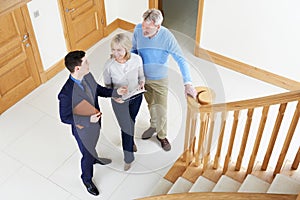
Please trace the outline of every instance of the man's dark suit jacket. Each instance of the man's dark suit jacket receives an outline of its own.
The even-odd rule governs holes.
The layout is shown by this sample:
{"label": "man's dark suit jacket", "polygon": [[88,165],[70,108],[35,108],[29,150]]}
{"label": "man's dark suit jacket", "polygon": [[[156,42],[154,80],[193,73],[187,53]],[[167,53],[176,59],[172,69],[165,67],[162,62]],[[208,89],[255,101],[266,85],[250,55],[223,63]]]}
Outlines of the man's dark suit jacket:
{"label": "man's dark suit jacket", "polygon": [[[61,121],[64,123],[72,125],[72,132],[76,131],[76,125],[78,124],[85,127],[89,127],[91,123],[90,122],[90,116],[85,116],[73,115],[73,108],[84,99],[86,100],[96,108],[100,111],[98,100],[98,96],[103,97],[120,97],[115,90],[103,87],[96,82],[92,74],[88,73],[84,78],[91,89],[95,100],[92,101],[79,85],[73,81],[70,76],[66,82],[60,92],[58,96],[59,102],[59,110]],[[100,125],[100,120],[99,123]]]}
{"label": "man's dark suit jacket", "polygon": [[[67,124],[71,124],[72,128],[72,132],[78,144],[80,150],[82,154],[81,165],[82,172],[81,176],[82,182],[91,182],[93,177],[93,164],[97,163],[98,155],[96,149],[97,142],[100,134],[101,122],[97,123],[90,123],[90,116],[84,116],[74,115],[73,112],[74,107],[83,100],[87,101],[100,111],[98,100],[98,96],[105,97],[112,97],[110,96],[118,97],[116,90],[106,88],[99,85],[95,80],[91,73],[88,73],[84,78],[91,90],[94,97],[93,101],[80,86],[71,79],[71,75],[64,85],[60,92],[58,96],[59,100],[59,107],[60,117],[62,122]],[[82,125],[83,127],[76,127],[76,125]]]}

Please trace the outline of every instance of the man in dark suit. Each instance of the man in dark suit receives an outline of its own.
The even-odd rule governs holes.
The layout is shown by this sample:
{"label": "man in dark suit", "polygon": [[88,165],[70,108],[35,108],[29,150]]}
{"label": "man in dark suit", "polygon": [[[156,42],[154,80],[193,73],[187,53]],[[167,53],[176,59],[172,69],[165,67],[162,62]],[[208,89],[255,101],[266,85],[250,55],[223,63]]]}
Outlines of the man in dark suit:
{"label": "man in dark suit", "polygon": [[[89,65],[84,51],[72,51],[65,56],[65,66],[70,72],[70,76],[62,88],[58,96],[59,102],[59,111],[62,123],[71,124],[72,132],[77,142],[82,155],[81,164],[81,169],[82,171],[81,178],[89,193],[90,193],[96,196],[100,193],[92,181],[93,173],[93,164],[98,164],[105,165],[111,163],[111,159],[105,158],[99,158],[95,148],[100,134],[101,122],[101,114],[98,102],[98,96],[105,97],[113,97],[118,98],[127,93],[127,87],[121,87],[115,90],[103,87],[96,82],[93,76],[89,71]],[[83,113],[83,111],[87,111],[89,107],[81,107],[76,113],[74,108],[77,108],[82,102],[86,102],[91,107],[93,107],[95,112],[90,114]]]}

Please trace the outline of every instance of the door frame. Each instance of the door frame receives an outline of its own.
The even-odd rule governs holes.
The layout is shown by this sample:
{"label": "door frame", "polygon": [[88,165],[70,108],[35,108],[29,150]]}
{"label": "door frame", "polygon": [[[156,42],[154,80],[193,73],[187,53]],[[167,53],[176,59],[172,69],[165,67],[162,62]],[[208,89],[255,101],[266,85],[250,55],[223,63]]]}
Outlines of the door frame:
{"label": "door frame", "polygon": [[149,8],[156,8],[157,9],[162,10],[162,0],[149,0]]}
{"label": "door frame", "polygon": [[62,22],[64,35],[67,49],[69,52],[71,49],[71,42],[70,40],[68,28],[66,20],[64,13],[64,9],[63,5],[62,0],[56,0],[58,1],[59,11]]}
{"label": "door frame", "polygon": [[33,53],[34,60],[38,71],[39,77],[39,86],[41,83],[45,83],[48,80],[47,77],[45,70],[44,70],[37,42],[32,24],[30,16],[27,5],[25,5],[20,8],[25,22],[25,25],[29,35],[32,49]]}

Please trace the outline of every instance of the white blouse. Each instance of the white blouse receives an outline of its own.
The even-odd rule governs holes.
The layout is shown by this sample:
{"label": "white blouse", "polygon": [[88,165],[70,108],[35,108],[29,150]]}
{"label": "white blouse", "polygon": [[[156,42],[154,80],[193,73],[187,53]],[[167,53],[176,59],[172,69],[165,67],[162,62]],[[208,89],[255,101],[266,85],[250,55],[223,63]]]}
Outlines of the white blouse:
{"label": "white blouse", "polygon": [[114,58],[111,58],[107,60],[104,66],[105,68],[103,76],[104,80],[104,84],[109,87],[118,88],[122,86],[128,86],[128,91],[130,92],[134,90],[139,87],[140,80],[145,82],[145,79],[143,69],[143,65],[141,57],[137,54],[131,53],[131,55],[130,59],[125,62],[127,63],[121,63],[117,62]]}

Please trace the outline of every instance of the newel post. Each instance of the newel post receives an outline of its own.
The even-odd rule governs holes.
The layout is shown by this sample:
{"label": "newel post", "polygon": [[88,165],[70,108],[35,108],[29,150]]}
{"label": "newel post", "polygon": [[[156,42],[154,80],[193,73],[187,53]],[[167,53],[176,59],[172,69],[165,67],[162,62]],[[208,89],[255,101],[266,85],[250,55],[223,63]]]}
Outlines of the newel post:
{"label": "newel post", "polygon": [[[196,164],[199,163],[199,158],[200,150],[202,147],[200,146],[204,138],[205,132],[207,129],[208,124],[208,120],[202,120],[207,118],[209,116],[203,117],[206,113],[200,115],[200,113],[199,108],[203,105],[208,105],[212,103],[215,97],[215,96],[214,92],[210,89],[206,87],[198,87],[194,88],[197,90],[197,95],[196,99],[191,98],[193,97],[188,97],[187,100],[187,110],[186,119],[185,140],[184,147],[183,160],[186,164],[186,167],[190,162],[194,160],[195,156],[196,156]],[[198,141],[196,141],[197,137],[196,136],[196,131],[197,124],[200,124],[200,131],[198,139]],[[199,120],[199,116],[201,116],[200,118]],[[196,148],[196,144],[198,144],[197,146]],[[203,132],[202,134],[200,133]]]}

